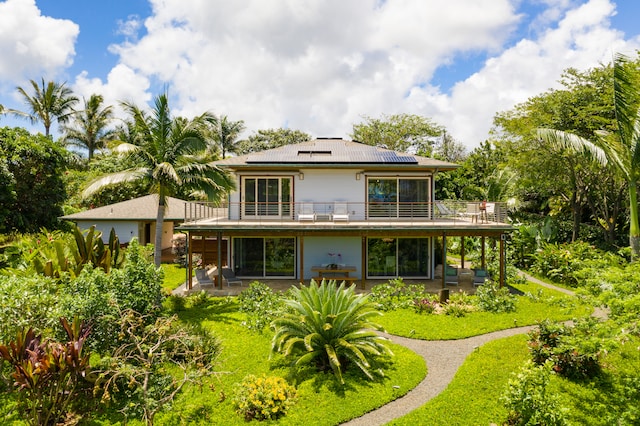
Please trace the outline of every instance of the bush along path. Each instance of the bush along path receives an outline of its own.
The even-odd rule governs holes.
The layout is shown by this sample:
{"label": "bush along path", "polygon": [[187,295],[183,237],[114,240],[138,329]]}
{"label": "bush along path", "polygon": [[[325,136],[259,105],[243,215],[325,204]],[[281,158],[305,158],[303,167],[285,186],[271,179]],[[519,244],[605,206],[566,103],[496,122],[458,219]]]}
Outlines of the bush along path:
{"label": "bush along path", "polygon": [[[459,340],[433,341],[420,340],[390,335],[386,336],[393,342],[407,347],[423,357],[427,365],[428,373],[424,380],[416,387],[405,395],[375,410],[343,424],[350,426],[364,426],[383,425],[420,407],[446,389],[460,367],[468,356],[483,345],[493,340],[512,336],[527,333],[537,326],[533,325],[503,330]],[[521,273],[527,280],[570,295],[575,295],[572,291],[545,283],[527,274]],[[596,308],[594,316],[606,318],[606,312]]]}

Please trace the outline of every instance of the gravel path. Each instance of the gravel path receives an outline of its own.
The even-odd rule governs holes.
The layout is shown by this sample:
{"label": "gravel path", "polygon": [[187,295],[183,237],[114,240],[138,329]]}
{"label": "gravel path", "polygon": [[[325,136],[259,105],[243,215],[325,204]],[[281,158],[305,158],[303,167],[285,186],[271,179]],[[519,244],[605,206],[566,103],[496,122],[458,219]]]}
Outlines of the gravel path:
{"label": "gravel path", "polygon": [[[420,407],[443,391],[452,380],[458,369],[463,363],[469,354],[487,342],[494,340],[528,332],[536,326],[528,326],[503,330],[459,340],[435,341],[419,340],[390,335],[385,335],[391,340],[412,350],[424,358],[427,364],[428,372],[424,380],[404,396],[360,417],[343,424],[350,426],[364,426],[383,425]],[[560,291],[566,294],[573,295],[572,291],[545,283],[533,277],[522,273],[530,281]],[[606,312],[596,308],[595,316],[606,317]]]}

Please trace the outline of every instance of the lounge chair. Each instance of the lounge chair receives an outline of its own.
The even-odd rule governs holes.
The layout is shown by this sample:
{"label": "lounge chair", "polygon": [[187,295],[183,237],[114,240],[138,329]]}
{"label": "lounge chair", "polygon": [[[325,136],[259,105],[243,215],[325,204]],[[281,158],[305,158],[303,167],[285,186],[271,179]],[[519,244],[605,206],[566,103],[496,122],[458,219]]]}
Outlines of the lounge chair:
{"label": "lounge chair", "polygon": [[300,210],[298,214],[298,220],[301,221],[314,221],[315,223],[316,218],[316,214],[314,210],[313,205],[312,203],[301,203]]}
{"label": "lounge chair", "polygon": [[480,268],[474,270],[473,284],[475,286],[483,285],[485,283],[488,278],[488,274],[486,270],[484,269],[480,269]]}
{"label": "lounge chair", "polygon": [[334,206],[333,212],[331,216],[332,220],[335,221],[349,221],[349,213],[347,203],[335,203]]}
{"label": "lounge chair", "polygon": [[458,269],[447,265],[445,268],[445,284],[459,285],[459,282]]}
{"label": "lounge chair", "polygon": [[436,212],[436,216],[439,217],[450,218],[455,216],[455,213],[441,201],[436,201],[435,204]]}
{"label": "lounge chair", "polygon": [[214,267],[207,269],[196,269],[196,278],[197,282],[201,287],[212,286],[215,284],[215,277],[217,273],[217,269],[214,265]]}
{"label": "lounge chair", "polygon": [[235,272],[234,274],[233,270],[228,267],[223,267],[222,270],[223,281],[227,283],[227,286],[236,285],[236,284],[242,286],[242,280],[236,277]]}

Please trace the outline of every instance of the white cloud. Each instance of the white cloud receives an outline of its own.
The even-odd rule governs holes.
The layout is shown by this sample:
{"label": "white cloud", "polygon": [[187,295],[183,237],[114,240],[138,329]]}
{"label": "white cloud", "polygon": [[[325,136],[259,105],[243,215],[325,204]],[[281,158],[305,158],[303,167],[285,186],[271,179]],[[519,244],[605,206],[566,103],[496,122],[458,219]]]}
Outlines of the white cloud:
{"label": "white cloud", "polygon": [[42,16],[34,0],[7,0],[0,3],[0,81],[6,85],[26,79],[38,79],[43,75],[52,76],[72,63],[75,53],[74,48],[75,40],[79,33],[79,27],[71,21]]}

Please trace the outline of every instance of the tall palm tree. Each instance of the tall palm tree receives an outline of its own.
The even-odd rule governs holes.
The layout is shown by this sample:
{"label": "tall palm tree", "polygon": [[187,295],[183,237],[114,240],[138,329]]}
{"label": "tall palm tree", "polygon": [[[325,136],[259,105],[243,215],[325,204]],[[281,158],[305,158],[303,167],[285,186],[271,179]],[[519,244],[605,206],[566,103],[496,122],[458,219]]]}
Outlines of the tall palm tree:
{"label": "tall palm tree", "polygon": [[33,123],[41,121],[45,128],[45,136],[50,136],[50,128],[54,119],[59,123],[65,123],[74,112],[73,106],[78,102],[78,98],[74,96],[72,90],[64,85],[66,83],[58,83],[50,81],[45,84],[44,78],[42,78],[40,87],[35,80],[30,80],[33,90],[33,95],[30,95],[23,87],[17,87],[18,92],[23,96],[25,103],[29,108],[31,112],[24,112],[12,110],[14,114],[28,118]]}
{"label": "tall palm tree", "polygon": [[616,131],[612,133],[604,131],[597,132],[598,138],[592,141],[567,132],[551,129],[538,129],[538,135],[545,141],[580,152],[590,155],[602,164],[608,165],[627,182],[629,194],[629,241],[633,258],[637,259],[640,254],[640,233],[639,212],[637,200],[638,185],[640,178],[640,93],[639,89],[640,75],[636,62],[631,63],[627,57],[621,54],[615,54],[613,66],[614,103],[616,126]]}
{"label": "tall palm tree", "polygon": [[215,118],[210,121],[210,130],[212,139],[217,143],[221,150],[222,158],[226,158],[226,154],[236,152],[235,144],[239,136],[245,129],[244,121],[230,121],[226,115],[219,118]]}
{"label": "tall palm tree", "polygon": [[73,126],[65,126],[63,129],[65,133],[63,140],[64,144],[88,149],[88,159],[90,162],[93,157],[95,150],[104,148],[107,142],[113,138],[115,131],[108,127],[113,119],[113,106],[102,107],[104,99],[101,95],[93,94],[88,100],[84,98],[84,110],[76,112],[73,116]]}
{"label": "tall palm tree", "polygon": [[209,200],[215,200],[235,186],[231,177],[216,166],[205,152],[207,146],[204,134],[207,119],[212,116],[206,113],[191,120],[171,117],[167,95],[163,94],[156,97],[153,111],[147,113],[131,103],[122,103],[123,108],[132,117],[128,127],[128,141],[120,143],[115,149],[119,153],[129,156],[135,166],[129,169],[102,176],[90,183],[83,193],[86,198],[106,185],[145,180],[150,186],[151,192],[158,194],[158,207],[156,221],[154,261],[159,267],[161,258],[162,228],[166,206],[166,197],[173,195],[180,186],[205,194]]}

